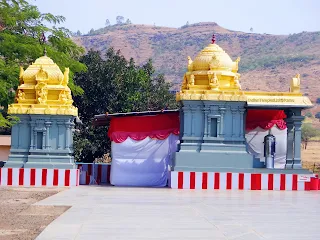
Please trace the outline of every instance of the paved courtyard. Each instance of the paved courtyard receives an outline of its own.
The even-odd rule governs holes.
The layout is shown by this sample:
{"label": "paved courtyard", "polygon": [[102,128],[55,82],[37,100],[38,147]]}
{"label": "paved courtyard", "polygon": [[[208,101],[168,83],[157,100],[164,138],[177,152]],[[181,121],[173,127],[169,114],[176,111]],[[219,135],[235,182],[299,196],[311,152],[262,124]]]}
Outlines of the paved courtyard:
{"label": "paved courtyard", "polygon": [[61,192],[37,203],[37,205],[68,205],[73,206],[48,226],[37,238],[41,240],[50,239],[82,239],[97,240],[102,239],[115,240],[143,240],[158,239],[175,240],[179,239],[188,240],[194,239],[203,240],[220,240],[224,239],[245,240],[265,239],[284,240],[320,239],[320,192],[240,191],[203,191],[137,188],[124,188],[93,186],[80,186]]}

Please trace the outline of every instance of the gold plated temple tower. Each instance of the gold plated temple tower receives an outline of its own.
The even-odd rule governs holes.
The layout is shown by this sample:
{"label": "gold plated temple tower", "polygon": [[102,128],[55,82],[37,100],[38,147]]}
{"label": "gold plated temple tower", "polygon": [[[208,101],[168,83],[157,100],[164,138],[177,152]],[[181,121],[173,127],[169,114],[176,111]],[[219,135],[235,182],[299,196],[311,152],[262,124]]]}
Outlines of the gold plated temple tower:
{"label": "gold plated temple tower", "polygon": [[291,80],[289,92],[265,92],[243,91],[240,84],[240,75],[238,72],[238,65],[240,61],[240,56],[234,62],[227,53],[219,46],[215,42],[215,37],[213,34],[212,42],[199,53],[193,61],[189,55],[188,60],[188,69],[184,76],[180,92],[177,93],[176,97],[177,101],[188,100],[202,100],[225,101],[241,101],[246,102],[250,105],[280,105],[291,106],[312,107],[312,104],[308,97],[303,96],[300,90],[300,75],[298,74]]}
{"label": "gold plated temple tower", "polygon": [[241,58],[237,58],[234,62],[224,50],[215,43],[215,35],[212,38],[212,43],[202,50],[194,60],[192,61],[191,57],[188,57],[188,70],[184,77],[180,93],[177,96],[177,100],[227,100],[226,95],[232,95],[232,99],[236,101],[241,100],[245,101],[246,99],[239,83],[240,74],[238,72],[238,64]]}
{"label": "gold plated temple tower", "polygon": [[70,88],[68,87],[69,77],[69,68],[66,68],[64,74],[63,74],[58,66],[53,61],[53,60],[46,56],[43,56],[39,58],[25,70],[21,67],[19,76],[20,84],[17,91],[15,103],[10,105],[8,109],[8,114],[36,114],[67,115],[78,116],[78,109],[72,105],[73,102]]}
{"label": "gold plated temple tower", "polygon": [[73,153],[73,132],[75,124],[75,119],[78,114],[78,109],[74,107],[70,88],[68,87],[69,75],[69,70],[67,67],[63,74],[57,65],[46,55],[39,58],[25,70],[21,67],[19,79],[20,84],[17,90],[15,102],[9,106],[8,113],[18,117],[19,121],[12,127],[10,155],[5,167],[20,168],[53,168],[70,169],[75,168]]}

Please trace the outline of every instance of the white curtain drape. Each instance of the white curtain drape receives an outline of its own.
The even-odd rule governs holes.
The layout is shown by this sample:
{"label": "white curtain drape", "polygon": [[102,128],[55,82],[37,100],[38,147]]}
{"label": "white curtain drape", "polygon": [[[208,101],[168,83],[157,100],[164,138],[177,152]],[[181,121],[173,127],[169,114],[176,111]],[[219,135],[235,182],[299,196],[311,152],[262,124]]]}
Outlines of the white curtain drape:
{"label": "white curtain drape", "polygon": [[[254,156],[255,158],[260,159],[260,162],[264,161],[264,137],[268,134],[269,130],[265,130],[259,127],[255,129],[250,131],[246,131],[246,138],[248,150],[248,152]],[[271,128],[271,132],[276,138],[276,149],[275,164],[275,168],[284,168],[285,166],[286,153],[287,145],[287,129],[281,130],[275,126]]]}
{"label": "white curtain drape", "polygon": [[171,163],[172,155],[176,150],[179,136],[170,133],[169,137],[164,140],[152,139],[148,137],[143,140],[139,141],[132,140],[131,138],[127,138],[124,142],[120,143],[112,142],[111,149],[112,147],[112,163],[110,179],[112,185],[119,186],[160,187],[164,187],[167,185],[168,175],[168,167]]}

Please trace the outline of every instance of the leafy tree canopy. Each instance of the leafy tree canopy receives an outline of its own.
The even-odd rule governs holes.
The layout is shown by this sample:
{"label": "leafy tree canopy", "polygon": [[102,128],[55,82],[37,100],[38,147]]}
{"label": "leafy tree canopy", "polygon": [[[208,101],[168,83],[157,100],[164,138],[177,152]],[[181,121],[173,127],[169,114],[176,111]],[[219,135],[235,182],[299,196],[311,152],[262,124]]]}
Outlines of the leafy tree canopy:
{"label": "leafy tree canopy", "polygon": [[[6,115],[8,105],[13,102],[16,90],[18,86],[19,66],[27,67],[37,58],[43,55],[44,47],[44,40],[47,39],[45,44],[48,56],[54,60],[63,71],[65,67],[70,67],[70,87],[74,95],[82,94],[83,90],[74,84],[73,79],[74,73],[86,70],[86,66],[78,61],[84,52],[84,49],[76,45],[70,38],[71,32],[65,28],[56,26],[66,19],[61,16],[55,16],[49,13],[40,13],[37,7],[29,4],[26,0],[0,0],[0,104],[2,108],[0,120],[0,127],[10,127],[10,122]],[[52,25],[50,28],[45,24]]]}
{"label": "leafy tree canopy", "polygon": [[74,82],[84,89],[84,95],[74,97],[75,104],[78,108],[80,117],[83,122],[80,133],[75,133],[75,157],[77,161],[91,162],[96,158],[110,151],[110,143],[107,137],[107,133],[108,127],[92,127],[92,120],[95,114],[138,111],[157,110],[168,108],[176,108],[177,106],[174,95],[169,92],[171,85],[165,81],[163,75],[155,75],[153,66],[151,60],[142,66],[137,66],[133,59],[127,60],[121,55],[119,51],[115,52],[111,47],[107,52],[103,59],[98,51],[89,51],[80,61],[88,66],[88,71],[84,73],[76,74]]}
{"label": "leafy tree canopy", "polygon": [[301,130],[302,134],[302,141],[303,141],[305,145],[305,149],[307,148],[307,144],[310,139],[315,137],[319,136],[320,133],[318,129],[314,128],[311,123],[303,123],[302,126]]}

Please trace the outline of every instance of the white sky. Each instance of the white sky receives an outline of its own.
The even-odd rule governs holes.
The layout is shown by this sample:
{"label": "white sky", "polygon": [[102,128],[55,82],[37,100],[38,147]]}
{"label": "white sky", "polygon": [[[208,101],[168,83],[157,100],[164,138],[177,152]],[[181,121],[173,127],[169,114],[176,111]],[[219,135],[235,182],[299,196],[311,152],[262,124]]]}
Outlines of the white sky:
{"label": "white sky", "polygon": [[283,34],[296,33],[304,31],[320,31],[320,0],[216,0],[29,0],[30,3],[38,6],[41,12],[48,12],[58,15],[62,15],[68,19],[63,25],[73,31],[79,30],[83,33],[87,33],[92,28],[97,29],[103,27],[107,18],[113,25],[116,21],[116,16],[120,15],[130,19],[134,24],[147,24],[159,26],[178,27],[184,25],[188,20],[190,24],[201,22],[215,22],[228,29],[248,32],[252,26],[254,32],[260,33]]}

